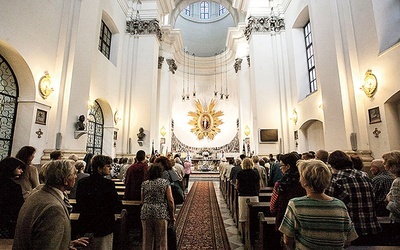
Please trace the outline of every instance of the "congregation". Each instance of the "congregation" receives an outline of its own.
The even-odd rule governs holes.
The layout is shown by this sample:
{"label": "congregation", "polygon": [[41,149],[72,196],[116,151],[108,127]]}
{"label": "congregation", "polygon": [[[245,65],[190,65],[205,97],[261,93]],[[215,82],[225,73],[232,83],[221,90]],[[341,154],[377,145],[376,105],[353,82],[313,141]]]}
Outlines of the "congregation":
{"label": "congregation", "polygon": [[[31,164],[36,152],[35,147],[25,146],[13,157],[8,157],[0,161],[0,237],[14,239],[13,249],[76,249],[83,246],[89,249],[113,249],[117,240],[114,235],[117,214],[122,214],[124,201],[137,201],[141,203],[142,249],[176,249],[176,236],[174,230],[177,204],[182,204],[189,185],[189,178],[193,167],[189,157],[182,160],[180,154],[148,155],[142,150],[137,151],[135,158],[112,159],[108,156],[87,154],[82,161],[75,155],[64,157],[61,151],[55,150],[50,155],[51,160],[38,169]],[[328,153],[325,149],[301,154],[294,152],[266,157],[241,155],[237,157],[222,158],[218,167],[222,189],[231,184],[238,194],[237,226],[245,242],[250,203],[258,203],[262,188],[273,190],[270,196],[269,211],[263,211],[275,218],[275,245],[288,249],[316,249],[330,247],[334,249],[341,249],[350,245],[375,245],[384,232],[377,218],[386,217],[394,224],[400,223],[400,151],[392,151],[384,154],[381,159],[372,160],[370,168],[371,177],[364,170],[362,161],[339,150]],[[71,231],[71,212],[78,212],[77,230]],[[400,245],[400,233],[397,229],[390,236],[391,244]],[[116,189],[115,182],[122,182],[125,187],[122,193]],[[76,202],[75,206],[71,206],[72,201]]]}

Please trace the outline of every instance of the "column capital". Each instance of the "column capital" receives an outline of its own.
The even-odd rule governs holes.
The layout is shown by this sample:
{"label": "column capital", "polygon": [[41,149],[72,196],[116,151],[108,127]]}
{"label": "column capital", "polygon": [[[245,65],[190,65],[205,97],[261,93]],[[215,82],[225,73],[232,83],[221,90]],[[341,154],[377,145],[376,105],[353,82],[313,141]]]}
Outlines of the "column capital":
{"label": "column capital", "polygon": [[280,16],[270,15],[272,16],[262,17],[248,16],[248,23],[245,29],[244,34],[247,40],[249,40],[253,32],[270,32],[272,35],[276,32],[280,33],[279,32],[285,28],[284,18],[278,17]]}

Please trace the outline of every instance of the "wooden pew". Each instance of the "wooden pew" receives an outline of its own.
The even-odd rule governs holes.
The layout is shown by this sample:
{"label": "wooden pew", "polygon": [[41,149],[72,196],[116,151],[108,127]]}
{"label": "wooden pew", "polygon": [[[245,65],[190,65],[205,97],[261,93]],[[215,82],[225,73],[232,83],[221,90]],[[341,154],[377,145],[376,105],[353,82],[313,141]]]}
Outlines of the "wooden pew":
{"label": "wooden pew", "polygon": [[272,195],[272,193],[259,193],[259,201],[262,202],[270,202]]}
{"label": "wooden pew", "polygon": [[254,246],[255,249],[281,249],[280,242],[280,233],[275,231],[275,217],[265,217],[264,213],[260,212],[258,213],[259,229],[258,237],[255,241]]}
{"label": "wooden pew", "polygon": [[260,193],[272,193],[273,191],[273,187],[261,187],[260,189]]}
{"label": "wooden pew", "polygon": [[249,200],[247,200],[247,204],[248,208],[247,216],[245,224],[245,243],[246,249],[252,249],[252,246],[253,247],[259,231],[259,227],[258,216],[259,212],[261,212],[267,217],[273,217],[271,213],[270,212],[270,202],[252,202]]}

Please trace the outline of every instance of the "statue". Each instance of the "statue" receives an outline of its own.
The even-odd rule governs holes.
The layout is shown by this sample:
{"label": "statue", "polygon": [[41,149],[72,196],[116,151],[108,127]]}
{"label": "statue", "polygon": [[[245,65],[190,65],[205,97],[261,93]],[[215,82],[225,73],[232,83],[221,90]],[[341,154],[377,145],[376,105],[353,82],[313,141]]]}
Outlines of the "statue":
{"label": "statue", "polygon": [[139,129],[139,133],[137,135],[138,139],[138,143],[140,141],[144,142],[143,141],[146,135],[144,132],[144,130],[141,126]]}
{"label": "statue", "polygon": [[85,122],[83,121],[85,121],[85,117],[84,115],[80,115],[78,119],[78,123],[77,121],[75,125],[76,126],[76,130],[85,130],[86,128]]}

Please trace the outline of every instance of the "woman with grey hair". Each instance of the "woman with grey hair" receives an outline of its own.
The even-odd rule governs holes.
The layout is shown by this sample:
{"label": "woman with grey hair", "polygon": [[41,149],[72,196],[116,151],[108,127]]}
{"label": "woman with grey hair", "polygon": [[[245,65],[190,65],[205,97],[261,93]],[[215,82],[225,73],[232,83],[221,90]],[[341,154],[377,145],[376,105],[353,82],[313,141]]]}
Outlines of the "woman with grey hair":
{"label": "woman with grey hair", "polygon": [[278,230],[284,234],[283,239],[284,243],[288,249],[342,249],[349,246],[351,241],[358,237],[346,207],[344,203],[338,199],[329,196],[324,193],[330,182],[331,178],[331,172],[327,165],[319,160],[301,160],[297,163],[300,175],[300,182],[302,186],[306,191],[306,196],[294,198],[289,201],[282,223]]}

